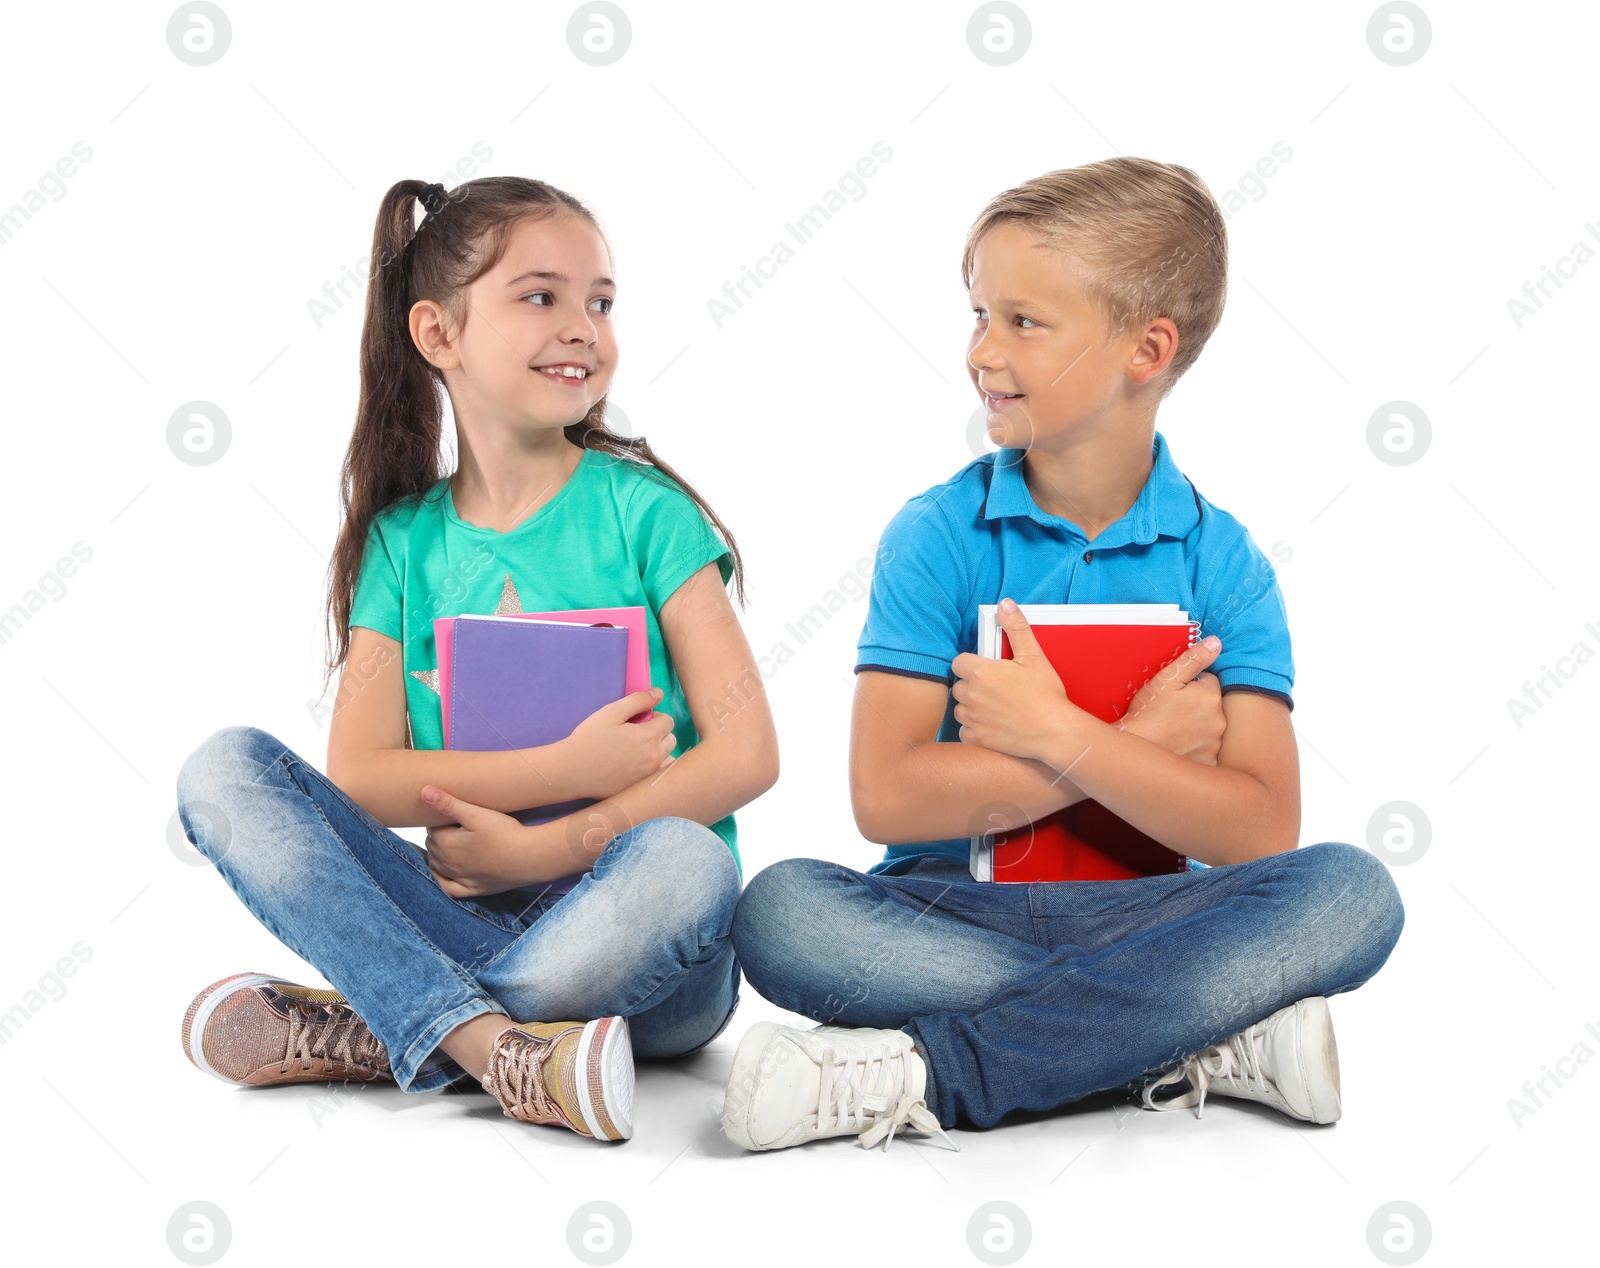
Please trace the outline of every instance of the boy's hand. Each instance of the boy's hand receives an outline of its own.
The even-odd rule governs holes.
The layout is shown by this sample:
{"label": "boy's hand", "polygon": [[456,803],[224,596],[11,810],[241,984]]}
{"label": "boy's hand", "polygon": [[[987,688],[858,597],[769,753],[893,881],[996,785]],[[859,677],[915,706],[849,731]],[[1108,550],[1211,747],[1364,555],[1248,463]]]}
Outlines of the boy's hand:
{"label": "boy's hand", "polygon": [[1205,671],[1221,651],[1221,643],[1214,634],[1191,647],[1160,670],[1138,691],[1118,726],[1178,755],[1206,765],[1216,766],[1226,725],[1218,676]]}
{"label": "boy's hand", "polygon": [[996,616],[1013,649],[1013,660],[994,659],[964,652],[952,660],[952,671],[958,678],[951,691],[957,702],[953,716],[960,725],[960,740],[1027,759],[1046,760],[1066,718],[1083,712],[1068,700],[1063,686],[1015,602],[1003,598]]}
{"label": "boy's hand", "polygon": [[[566,742],[574,747],[583,784],[582,795],[599,800],[609,797],[646,778],[667,764],[675,744],[672,716],[650,710],[664,697],[660,687],[630,694],[598,709],[577,726]],[[650,714],[644,721],[630,724],[629,719],[641,713]]]}
{"label": "boy's hand", "polygon": [[426,833],[427,863],[441,889],[454,899],[471,898],[507,891],[530,883],[527,857],[533,831],[512,816],[462,800],[430,784],[421,790],[422,800],[459,821],[455,824],[432,827]]}

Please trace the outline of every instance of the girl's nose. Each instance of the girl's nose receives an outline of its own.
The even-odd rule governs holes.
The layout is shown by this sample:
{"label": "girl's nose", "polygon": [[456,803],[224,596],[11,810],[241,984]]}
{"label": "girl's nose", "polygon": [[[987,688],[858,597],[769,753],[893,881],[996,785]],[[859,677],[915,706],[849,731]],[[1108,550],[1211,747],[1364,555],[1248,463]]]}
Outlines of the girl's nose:
{"label": "girl's nose", "polygon": [[597,337],[596,327],[586,308],[579,312],[570,314],[564,323],[560,336],[564,341],[589,343],[594,342]]}

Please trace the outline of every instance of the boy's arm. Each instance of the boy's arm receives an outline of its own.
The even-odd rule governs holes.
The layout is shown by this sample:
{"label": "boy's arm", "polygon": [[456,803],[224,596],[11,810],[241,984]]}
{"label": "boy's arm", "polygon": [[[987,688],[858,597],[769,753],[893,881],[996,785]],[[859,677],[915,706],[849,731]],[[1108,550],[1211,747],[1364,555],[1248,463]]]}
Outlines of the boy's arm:
{"label": "boy's arm", "polygon": [[1012,829],[1084,798],[1076,785],[1042,763],[975,746],[935,741],[947,706],[948,686],[933,680],[865,669],[858,674],[852,716],[849,771],[852,806],[859,831],[869,840],[882,845],[951,838]]}
{"label": "boy's arm", "polygon": [[1280,699],[1239,690],[1222,696],[1228,726],[1215,768],[1187,762],[1070,706],[1047,763],[1067,768],[1085,791],[1142,832],[1174,849],[1215,867],[1296,849],[1301,825],[1297,749],[1287,707]]}
{"label": "boy's arm", "polygon": [[[972,744],[935,741],[946,707],[948,688],[929,679],[865,670],[858,674],[851,736],[850,787],[858,827],[868,839],[884,845],[1010,830],[1085,798],[1088,793],[1048,764]],[[1199,644],[1178,657],[1137,694],[1122,727],[1131,736],[1189,764],[1216,764],[1225,731],[1216,677],[1205,672],[1221,648]]]}
{"label": "boy's arm", "polygon": [[1227,725],[1215,767],[1184,760],[1133,733],[1102,721],[1071,704],[1018,609],[998,614],[1017,656],[1011,662],[959,656],[953,667],[962,680],[955,688],[963,740],[993,750],[1025,756],[1067,773],[1081,790],[1145,833],[1173,849],[1215,866],[1240,862],[1297,848],[1300,820],[1298,757],[1287,706],[1279,699],[1239,690],[1221,698]]}

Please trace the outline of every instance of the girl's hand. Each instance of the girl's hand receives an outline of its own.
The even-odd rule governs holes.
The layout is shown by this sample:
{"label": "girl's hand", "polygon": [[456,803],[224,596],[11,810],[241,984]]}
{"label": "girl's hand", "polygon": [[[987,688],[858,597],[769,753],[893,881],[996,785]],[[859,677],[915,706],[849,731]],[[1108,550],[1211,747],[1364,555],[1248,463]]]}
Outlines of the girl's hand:
{"label": "girl's hand", "polygon": [[951,690],[957,702],[952,716],[960,725],[959,740],[1020,757],[1048,762],[1064,724],[1081,711],[1068,700],[1062,682],[1039,645],[1019,607],[1007,599],[1001,603],[997,620],[1009,639],[1015,658],[1006,661],[963,652],[952,660],[952,672],[958,677]]}
{"label": "girl's hand", "polygon": [[643,722],[630,723],[628,719],[642,712],[649,712],[664,696],[660,687],[630,694],[595,711],[575,728],[566,742],[575,749],[582,795],[598,800],[607,798],[641,781],[668,764],[675,742],[672,717],[665,713],[653,713]]}
{"label": "girl's hand", "polygon": [[461,800],[431,784],[420,791],[424,801],[458,820],[457,824],[432,827],[426,833],[427,863],[441,889],[452,898],[462,899],[490,895],[533,883],[528,858],[533,832],[512,816]]}

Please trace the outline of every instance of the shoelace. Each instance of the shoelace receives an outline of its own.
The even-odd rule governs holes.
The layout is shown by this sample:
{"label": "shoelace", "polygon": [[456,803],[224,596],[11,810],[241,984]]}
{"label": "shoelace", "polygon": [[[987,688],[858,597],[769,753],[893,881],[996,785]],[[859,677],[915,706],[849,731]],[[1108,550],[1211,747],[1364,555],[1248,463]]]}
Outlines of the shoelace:
{"label": "shoelace", "polygon": [[509,1027],[497,1040],[482,1081],[484,1088],[497,1098],[508,1115],[521,1121],[543,1123],[555,1122],[578,1130],[548,1093],[544,1067],[561,1035],[541,1037]]}
{"label": "shoelace", "polygon": [[382,1044],[348,1006],[297,1000],[291,1000],[288,1013],[289,1033],[281,1071],[286,1073],[294,1062],[299,1061],[304,1069],[310,1069],[313,1060],[342,1061],[348,1065],[389,1071],[387,1054]]}
{"label": "shoelace", "polygon": [[908,1126],[939,1136],[955,1151],[960,1149],[942,1129],[922,1098],[911,1096],[905,1089],[903,1053],[887,1043],[861,1048],[847,1046],[841,1049],[825,1046],[821,1055],[822,1076],[819,1085],[818,1124],[823,1130],[836,1122],[859,1130],[860,1145],[870,1149],[883,1139],[885,1152],[896,1130]]}
{"label": "shoelace", "polygon": [[[1273,1086],[1262,1069],[1261,1057],[1256,1045],[1260,1027],[1252,1026],[1227,1038],[1223,1043],[1211,1046],[1187,1057],[1177,1066],[1144,1088],[1141,1099],[1147,1108],[1164,1111],[1195,1105],[1197,1118],[1202,1117],[1206,1094],[1212,1081],[1227,1081],[1259,1094],[1271,1093]],[[1179,1096],[1158,1103],[1153,1100],[1154,1089],[1186,1078],[1192,1083],[1191,1089]]]}

